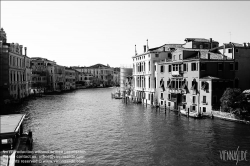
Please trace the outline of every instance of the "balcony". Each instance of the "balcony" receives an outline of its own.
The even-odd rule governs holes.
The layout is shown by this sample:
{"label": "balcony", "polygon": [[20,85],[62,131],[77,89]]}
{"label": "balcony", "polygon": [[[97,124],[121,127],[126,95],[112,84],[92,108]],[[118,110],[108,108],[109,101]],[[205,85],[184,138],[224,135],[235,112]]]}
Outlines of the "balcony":
{"label": "balcony", "polygon": [[202,101],[203,106],[204,105],[208,105],[208,102],[204,101]]}
{"label": "balcony", "polygon": [[169,93],[173,93],[177,94],[182,92],[182,90],[180,89],[171,88],[173,89],[169,89]]}
{"label": "balcony", "polygon": [[171,73],[173,77],[182,77],[183,75],[183,71],[172,71]]}

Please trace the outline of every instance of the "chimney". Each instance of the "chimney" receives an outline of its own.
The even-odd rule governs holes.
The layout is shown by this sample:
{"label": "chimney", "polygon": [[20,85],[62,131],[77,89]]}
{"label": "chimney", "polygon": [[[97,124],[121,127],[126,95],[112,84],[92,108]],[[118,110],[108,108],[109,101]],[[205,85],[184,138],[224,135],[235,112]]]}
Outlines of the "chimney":
{"label": "chimney", "polygon": [[23,45],[20,45],[20,54],[23,55]]}
{"label": "chimney", "polygon": [[225,55],[225,47],[226,47],[224,42],[223,47],[223,55]]}
{"label": "chimney", "polygon": [[146,45],[144,45],[144,52],[146,52]]}
{"label": "chimney", "polygon": [[212,38],[210,38],[210,44],[211,50],[213,48],[212,44],[213,42]]}
{"label": "chimney", "polygon": [[24,47],[25,52],[25,56],[27,56],[27,47]]}
{"label": "chimney", "polygon": [[243,43],[243,44],[246,49],[246,43]]}
{"label": "chimney", "polygon": [[148,38],[147,41],[147,52],[149,48],[148,43]]}

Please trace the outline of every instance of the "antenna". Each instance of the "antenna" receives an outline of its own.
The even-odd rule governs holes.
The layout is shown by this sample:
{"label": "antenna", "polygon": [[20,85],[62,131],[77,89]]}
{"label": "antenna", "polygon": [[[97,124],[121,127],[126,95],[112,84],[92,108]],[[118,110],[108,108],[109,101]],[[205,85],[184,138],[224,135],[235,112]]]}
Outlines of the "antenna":
{"label": "antenna", "polygon": [[135,46],[135,55],[137,55],[136,44]]}
{"label": "antenna", "polygon": [[148,42],[148,38],[147,41],[147,51],[149,49]]}

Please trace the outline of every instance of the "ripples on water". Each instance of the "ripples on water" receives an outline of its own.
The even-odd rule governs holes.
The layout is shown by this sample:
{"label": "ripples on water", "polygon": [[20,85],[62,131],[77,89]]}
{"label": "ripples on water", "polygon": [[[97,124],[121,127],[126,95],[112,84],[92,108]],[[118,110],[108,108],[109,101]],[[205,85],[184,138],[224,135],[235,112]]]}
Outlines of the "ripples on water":
{"label": "ripples on water", "polygon": [[[25,127],[33,130],[34,146],[34,151],[41,150],[50,150],[48,151],[61,150],[65,151],[72,150],[85,150],[85,164],[71,164],[74,165],[172,165],[191,165],[189,166],[198,165],[235,165],[236,161],[221,161],[219,150],[236,150],[239,145],[241,150],[247,150],[250,154],[250,129],[248,125],[239,124],[215,119],[206,119],[198,120],[182,116],[178,117],[174,112],[167,112],[165,116],[164,110],[157,112],[150,107],[134,104],[125,105],[121,100],[112,99],[110,94],[114,89],[108,88],[106,89],[85,89],[59,95],[50,95],[27,102],[24,106],[20,108],[20,112],[28,114],[25,120]],[[246,162],[239,162],[238,165],[250,165]],[[250,160],[249,153],[246,159]]]}

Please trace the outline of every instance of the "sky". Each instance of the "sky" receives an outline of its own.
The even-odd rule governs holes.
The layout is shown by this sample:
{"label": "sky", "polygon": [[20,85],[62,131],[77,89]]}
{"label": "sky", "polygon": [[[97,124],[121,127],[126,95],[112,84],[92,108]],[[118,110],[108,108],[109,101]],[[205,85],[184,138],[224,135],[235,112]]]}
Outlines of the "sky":
{"label": "sky", "polygon": [[56,61],[58,65],[69,66],[88,66],[100,63],[106,65],[108,64],[113,67],[129,66],[133,63],[132,58],[135,54],[135,44],[138,53],[143,53],[143,45],[147,44],[146,39],[150,48],[158,47],[168,43],[177,43],[184,44],[184,38],[212,38],[217,41],[222,45],[223,43],[234,42],[239,43],[250,42],[250,21],[249,17],[250,13],[250,1],[205,1],[201,2],[197,1],[112,1],[9,1],[0,1],[1,5],[1,26],[7,34],[7,42],[12,43],[18,43],[27,48],[27,55],[30,57],[41,57]]}

